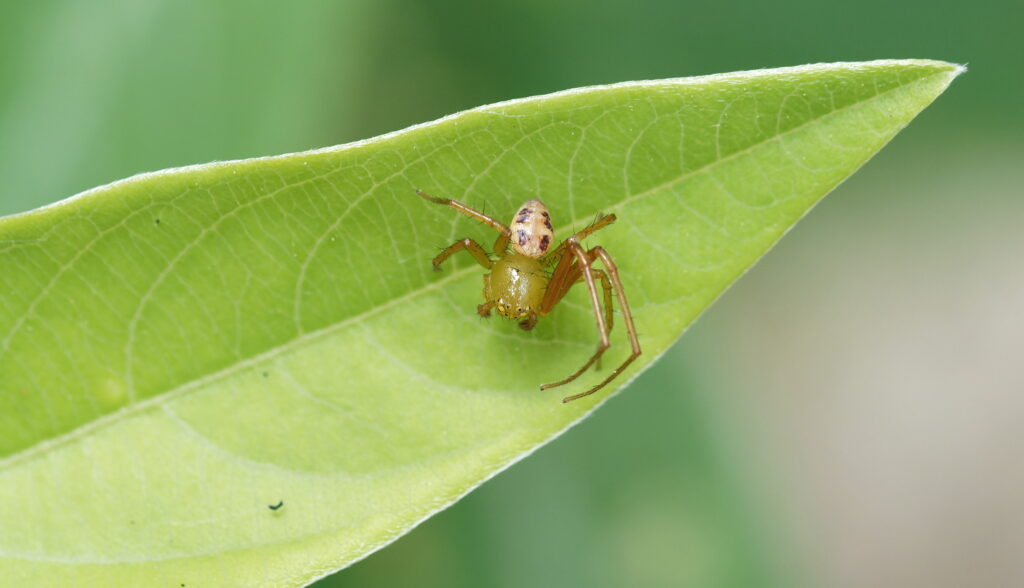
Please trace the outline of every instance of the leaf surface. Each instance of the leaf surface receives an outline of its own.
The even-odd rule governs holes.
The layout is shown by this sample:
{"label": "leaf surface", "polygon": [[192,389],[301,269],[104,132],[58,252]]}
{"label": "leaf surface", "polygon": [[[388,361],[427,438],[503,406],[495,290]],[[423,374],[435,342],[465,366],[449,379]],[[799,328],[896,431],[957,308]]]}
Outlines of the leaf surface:
{"label": "leaf surface", "polygon": [[[822,197],[867,160],[949,84],[962,68],[934,61],[880,61],[812,66],[586,88],[483,107],[368,141],[306,153],[182,168],[133,177],[34,212],[0,219],[0,574],[16,584],[301,585],[368,555],[572,425],[661,354],[704,309]],[[567,376],[590,356],[598,339],[583,288],[578,288],[529,334],[502,318],[478,318],[482,270],[460,254],[438,275],[429,270],[432,256],[459,237],[492,243],[491,229],[414,196],[416,188],[463,201],[507,222],[523,200],[541,196],[549,207],[559,239],[584,226],[600,212],[615,212],[620,220],[589,240],[606,248],[618,263],[645,353],[617,382],[592,397],[564,405],[559,399],[595,384],[603,372],[589,372],[569,386],[538,392],[538,385]],[[619,314],[605,370],[623,360],[629,351]]]}

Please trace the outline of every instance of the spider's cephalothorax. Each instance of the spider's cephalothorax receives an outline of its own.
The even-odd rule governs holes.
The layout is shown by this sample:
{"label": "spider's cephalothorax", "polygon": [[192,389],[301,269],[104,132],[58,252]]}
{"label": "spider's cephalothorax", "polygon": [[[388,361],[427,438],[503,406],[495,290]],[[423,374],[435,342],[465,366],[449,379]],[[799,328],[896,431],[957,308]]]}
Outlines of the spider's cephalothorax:
{"label": "spider's cephalothorax", "polygon": [[[641,352],[631,314],[616,266],[607,252],[601,246],[586,250],[580,243],[585,237],[615,221],[615,215],[600,216],[594,223],[569,237],[556,247],[551,247],[554,235],[548,210],[540,200],[530,199],[517,210],[510,227],[457,201],[432,197],[418,190],[418,195],[432,202],[449,206],[497,230],[499,235],[494,245],[493,259],[478,243],[468,238],[458,240],[432,260],[436,270],[445,259],[464,249],[482,266],[490,271],[484,278],[484,303],[478,306],[478,313],[487,318],[495,308],[503,316],[519,321],[519,327],[528,330],[534,328],[539,317],[547,315],[576,282],[586,283],[600,337],[598,349],[582,367],[563,380],[540,386],[542,390],[571,382],[598,361],[610,344],[609,337],[613,322],[612,295],[613,289],[618,297],[632,350],[631,355],[603,381],[586,391],[563,399],[567,402],[596,392],[618,376]],[[603,310],[598,295],[597,280],[603,291]],[[593,263],[599,259],[605,270],[594,268]]]}

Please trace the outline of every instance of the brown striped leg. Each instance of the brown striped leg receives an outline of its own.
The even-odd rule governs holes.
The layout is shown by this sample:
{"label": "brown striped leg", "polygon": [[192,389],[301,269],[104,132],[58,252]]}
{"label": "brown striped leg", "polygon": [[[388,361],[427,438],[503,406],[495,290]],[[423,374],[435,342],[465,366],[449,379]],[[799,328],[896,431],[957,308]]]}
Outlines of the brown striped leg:
{"label": "brown striped leg", "polygon": [[553,263],[559,258],[570,239],[574,239],[578,243],[593,233],[613,223],[617,218],[615,214],[611,214],[597,218],[595,222],[589,225],[568,238],[553,250],[544,256],[541,262]]}
{"label": "brown striped leg", "polygon": [[550,278],[538,312],[542,316],[547,315],[577,280],[582,276],[577,265],[573,264],[575,257],[571,254],[562,254]]}
{"label": "brown striped leg", "polygon": [[439,204],[448,206],[473,218],[487,225],[503,234],[508,238],[511,234],[509,227],[487,215],[481,212],[475,210],[460,202],[445,198],[439,198],[433,197],[417,189],[416,194],[429,201]]}
{"label": "brown striped leg", "polygon": [[432,260],[432,264],[435,271],[439,271],[439,266],[449,257],[460,251],[465,250],[472,255],[477,262],[486,269],[490,269],[493,265],[493,263],[487,254],[479,244],[469,238],[465,238],[455,242]]}
{"label": "brown striped leg", "polygon": [[[576,261],[576,266],[581,271],[589,293],[597,327],[600,337],[599,346],[593,355],[584,365],[571,375],[559,381],[540,386],[542,390],[566,384],[574,380],[596,362],[610,345],[609,336],[600,304],[594,277],[591,267],[591,263],[587,254],[574,239],[569,238],[567,248],[569,253],[573,255]],[[569,281],[570,288],[575,280]],[[562,262],[559,262],[559,267],[563,266]]]}
{"label": "brown striped leg", "polygon": [[[554,278],[559,273],[557,267],[553,274],[541,306],[541,310],[538,314],[543,316],[549,313],[553,308],[567,293],[573,285],[585,281],[578,264],[574,264],[569,270],[563,271],[557,283]],[[613,326],[613,309],[612,286],[606,271],[592,267],[591,271],[596,279],[600,279],[604,295],[604,313],[606,326],[609,334]],[[566,260],[572,260],[575,258],[567,255]],[[594,257],[588,255],[593,263]]]}
{"label": "brown striped leg", "polygon": [[632,350],[631,355],[615,370],[601,382],[589,390],[585,392],[564,398],[562,402],[568,402],[592,394],[606,385],[620,374],[642,353],[631,312],[618,272],[617,267],[609,254],[602,247],[595,247],[588,252],[601,260],[607,271],[619,299],[619,303]]}
{"label": "brown striped leg", "polygon": [[507,251],[510,240],[510,234],[506,233],[500,233],[494,244],[493,249],[494,254],[500,257],[504,255]]}
{"label": "brown striped leg", "polygon": [[[596,278],[600,279],[604,294],[604,307],[606,328],[609,334],[612,332],[614,321],[613,316],[612,287],[606,272],[599,269],[592,268],[592,272]],[[595,370],[600,371],[602,366],[601,357],[595,363]]]}
{"label": "brown striped leg", "polygon": [[592,268],[592,272],[596,278],[600,279],[604,293],[604,302],[605,322],[609,334],[613,328],[613,309],[612,286],[610,282],[608,274],[604,271],[600,269]]}

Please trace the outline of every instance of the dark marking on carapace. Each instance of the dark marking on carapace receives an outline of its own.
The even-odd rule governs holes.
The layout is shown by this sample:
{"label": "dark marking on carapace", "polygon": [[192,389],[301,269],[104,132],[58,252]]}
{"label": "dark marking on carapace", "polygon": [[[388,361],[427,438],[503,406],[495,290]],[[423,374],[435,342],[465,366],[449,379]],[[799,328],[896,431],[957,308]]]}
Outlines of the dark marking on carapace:
{"label": "dark marking on carapace", "polygon": [[547,213],[544,213],[545,218],[544,223],[545,227],[549,230],[553,230],[552,225],[548,216]]}
{"label": "dark marking on carapace", "polygon": [[524,230],[521,229],[517,231],[518,244],[521,246],[525,246],[528,241],[528,233]]}
{"label": "dark marking on carapace", "polygon": [[541,251],[547,251],[550,243],[550,236],[545,235],[540,239],[539,247]]}

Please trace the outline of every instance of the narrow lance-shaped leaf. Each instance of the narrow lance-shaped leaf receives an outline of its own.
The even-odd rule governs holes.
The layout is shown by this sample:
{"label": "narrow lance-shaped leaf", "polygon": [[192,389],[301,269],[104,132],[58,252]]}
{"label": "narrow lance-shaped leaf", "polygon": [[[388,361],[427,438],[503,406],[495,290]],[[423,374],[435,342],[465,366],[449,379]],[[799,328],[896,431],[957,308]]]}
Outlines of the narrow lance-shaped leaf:
{"label": "narrow lance-shaped leaf", "polygon": [[[949,84],[961,68],[928,60],[813,66],[589,88],[483,107],[377,139],[320,151],[178,169],[130,178],[31,213],[0,219],[0,577],[17,585],[217,585],[291,585],[307,583],[377,549],[570,426],[666,350],[688,324],[823,196],[878,150]],[[521,201],[540,196],[550,208],[559,239],[590,222],[599,212],[615,212],[620,220],[594,237],[618,262],[645,353],[622,378],[592,397],[564,405],[559,399],[596,383],[605,372],[589,372],[573,385],[540,392],[538,385],[566,376],[590,356],[598,340],[584,291],[575,291],[531,332],[521,332],[510,320],[478,318],[482,271],[469,259],[457,259],[439,275],[430,271],[430,258],[457,238],[494,239],[490,229],[415,196],[415,189],[462,200],[507,222]],[[619,319],[604,370],[625,358],[628,348]]]}

